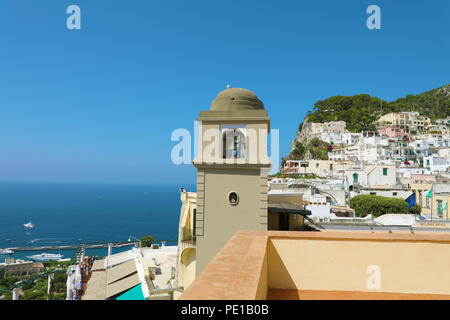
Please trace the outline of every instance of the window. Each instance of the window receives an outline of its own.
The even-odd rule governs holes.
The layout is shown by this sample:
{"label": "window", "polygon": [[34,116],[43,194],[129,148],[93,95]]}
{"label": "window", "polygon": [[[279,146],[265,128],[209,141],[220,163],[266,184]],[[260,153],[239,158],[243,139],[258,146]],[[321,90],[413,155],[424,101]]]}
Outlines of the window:
{"label": "window", "polygon": [[196,235],[196,217],[197,211],[195,207],[193,210],[193,236],[194,238]]}
{"label": "window", "polygon": [[387,176],[387,173],[388,169],[387,168],[383,168],[383,175],[386,176]]}
{"label": "window", "polygon": [[397,196],[397,192],[393,192],[393,196]]}
{"label": "window", "polygon": [[236,192],[233,191],[229,193],[228,198],[230,204],[233,205],[237,205],[239,201],[239,198]]}
{"label": "window", "polygon": [[319,163],[316,163],[316,168],[319,168]]}
{"label": "window", "polygon": [[330,164],[330,170],[333,170],[333,164]]}
{"label": "window", "polygon": [[443,214],[443,206],[442,208],[443,201],[441,200],[437,200],[437,208],[438,214],[441,218]]}
{"label": "window", "polygon": [[358,183],[358,175],[359,174],[355,173],[353,175],[353,181],[354,183]]}
{"label": "window", "polygon": [[431,198],[426,197],[426,207],[429,208],[430,208],[430,200],[429,199]]}

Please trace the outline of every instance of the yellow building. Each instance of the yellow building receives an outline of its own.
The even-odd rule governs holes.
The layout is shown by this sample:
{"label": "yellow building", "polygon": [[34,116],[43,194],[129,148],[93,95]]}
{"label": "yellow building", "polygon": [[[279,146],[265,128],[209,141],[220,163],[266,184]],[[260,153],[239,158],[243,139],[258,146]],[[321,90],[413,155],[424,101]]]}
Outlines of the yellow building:
{"label": "yellow building", "polygon": [[398,112],[396,113],[389,113],[380,117],[376,122],[381,126],[395,126],[410,131],[414,130],[419,132],[423,132],[427,131],[431,123],[430,118],[421,115],[416,112]]}
{"label": "yellow building", "polygon": [[292,230],[304,230],[303,216],[306,213],[303,207],[303,196],[300,192],[287,189],[282,190],[274,190],[269,193],[268,198],[268,219],[267,230],[283,230],[287,231]]}
{"label": "yellow building", "polygon": [[[184,189],[181,189],[181,200],[182,204],[180,213],[177,260],[177,277],[179,286],[186,288],[195,280],[196,250],[195,221],[197,204],[196,206],[197,194],[192,192],[188,192]],[[176,291],[174,294],[178,294]]]}
{"label": "yellow building", "polygon": [[[449,219],[448,211],[445,207],[449,199],[450,194],[442,189],[441,191],[441,186],[437,184],[424,183],[422,184],[410,184],[410,189],[416,193],[416,203],[420,205],[422,209],[422,214],[429,218],[438,219]],[[426,197],[426,193],[432,188],[432,198]]]}

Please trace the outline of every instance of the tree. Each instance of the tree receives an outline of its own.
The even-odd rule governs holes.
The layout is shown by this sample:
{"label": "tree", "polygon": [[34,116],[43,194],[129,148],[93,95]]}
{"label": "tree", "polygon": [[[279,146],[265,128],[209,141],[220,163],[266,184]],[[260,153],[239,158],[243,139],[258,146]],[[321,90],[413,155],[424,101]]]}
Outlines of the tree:
{"label": "tree", "polygon": [[387,102],[376,97],[372,97],[367,94],[362,94],[350,96],[333,96],[326,99],[317,101],[314,105],[312,111],[307,111],[306,120],[309,122],[315,122],[322,123],[332,121],[345,121],[347,128],[350,132],[375,131],[376,127],[374,123],[379,116],[392,112],[411,111],[416,111],[423,115],[430,117],[433,120],[437,118],[446,118],[450,113],[450,94],[450,83],[442,87],[417,95],[409,95],[391,102]]}
{"label": "tree", "polygon": [[141,246],[144,247],[152,247],[150,246],[154,243],[155,239],[155,236],[152,236],[148,235],[141,238]]}
{"label": "tree", "polygon": [[297,141],[295,145],[295,147],[291,154],[289,155],[288,159],[293,160],[299,160],[303,159],[306,151],[306,149],[305,147],[301,142]]}
{"label": "tree", "polygon": [[350,207],[354,209],[356,216],[360,217],[364,217],[370,214],[375,217],[380,216],[384,214],[415,214],[413,213],[421,214],[421,208],[418,204],[415,209],[414,207],[408,208],[408,204],[404,199],[386,197],[373,195],[360,195],[353,197],[350,201]]}
{"label": "tree", "polygon": [[1,279],[0,280],[0,285],[2,286],[9,287],[18,281],[20,279],[14,276],[8,276],[8,277]]}
{"label": "tree", "polygon": [[328,160],[328,144],[316,137],[311,140],[307,146],[303,145],[301,142],[297,141],[294,149],[288,158],[292,160],[300,160],[304,159],[307,152],[309,152],[313,159],[324,160]]}
{"label": "tree", "polygon": [[56,260],[52,259],[50,260],[41,262],[43,263],[41,264],[43,264],[45,268],[55,268],[59,266],[60,264],[60,262]]}
{"label": "tree", "polygon": [[37,291],[30,291],[24,292],[24,294],[20,296],[19,300],[47,300],[47,294],[45,291],[39,290],[35,290]]}

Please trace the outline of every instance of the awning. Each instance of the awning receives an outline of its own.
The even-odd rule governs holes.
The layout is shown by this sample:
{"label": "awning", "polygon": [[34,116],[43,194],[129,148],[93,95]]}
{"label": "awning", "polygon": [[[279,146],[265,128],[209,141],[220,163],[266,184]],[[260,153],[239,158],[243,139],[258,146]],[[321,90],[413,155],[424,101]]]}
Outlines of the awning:
{"label": "awning", "polygon": [[135,261],[131,260],[112,267],[105,270],[93,271],[90,279],[87,284],[87,288],[82,300],[102,300],[114,297],[127,291],[135,286],[140,284],[140,281],[137,272]]}
{"label": "awning", "polygon": [[283,202],[281,203],[269,203],[268,206],[268,212],[271,213],[282,213],[295,214],[299,214],[303,216],[310,215],[311,215],[311,211],[309,210],[305,210],[302,206],[292,203],[287,202]]}
{"label": "awning", "polygon": [[134,274],[110,284],[109,283],[106,287],[106,298],[111,298],[126,291],[139,284],[140,284],[140,281],[138,276],[136,272]]}
{"label": "awning", "polygon": [[132,274],[137,272],[136,265],[134,260],[131,260],[118,265],[117,265],[106,270],[107,278],[107,284],[110,284],[115,282]]}
{"label": "awning", "polygon": [[105,289],[106,283],[106,272],[104,271],[95,271],[97,272],[92,272],[92,275],[87,284],[86,292],[83,296],[83,300],[102,300],[106,299],[106,287]]}
{"label": "awning", "polygon": [[111,267],[122,263],[134,259],[133,251],[132,250],[128,250],[123,252],[111,255],[110,256],[105,258],[108,267]]}
{"label": "awning", "polygon": [[141,284],[139,284],[116,298],[116,300],[147,300],[143,295]]}

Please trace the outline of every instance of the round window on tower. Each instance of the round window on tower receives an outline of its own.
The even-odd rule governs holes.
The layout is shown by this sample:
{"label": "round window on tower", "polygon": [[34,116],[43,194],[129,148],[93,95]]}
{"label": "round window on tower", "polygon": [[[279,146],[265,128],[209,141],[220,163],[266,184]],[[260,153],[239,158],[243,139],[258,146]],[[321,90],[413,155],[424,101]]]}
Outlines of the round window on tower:
{"label": "round window on tower", "polygon": [[237,205],[239,201],[239,198],[237,193],[233,191],[229,193],[228,198],[230,204],[233,205]]}

